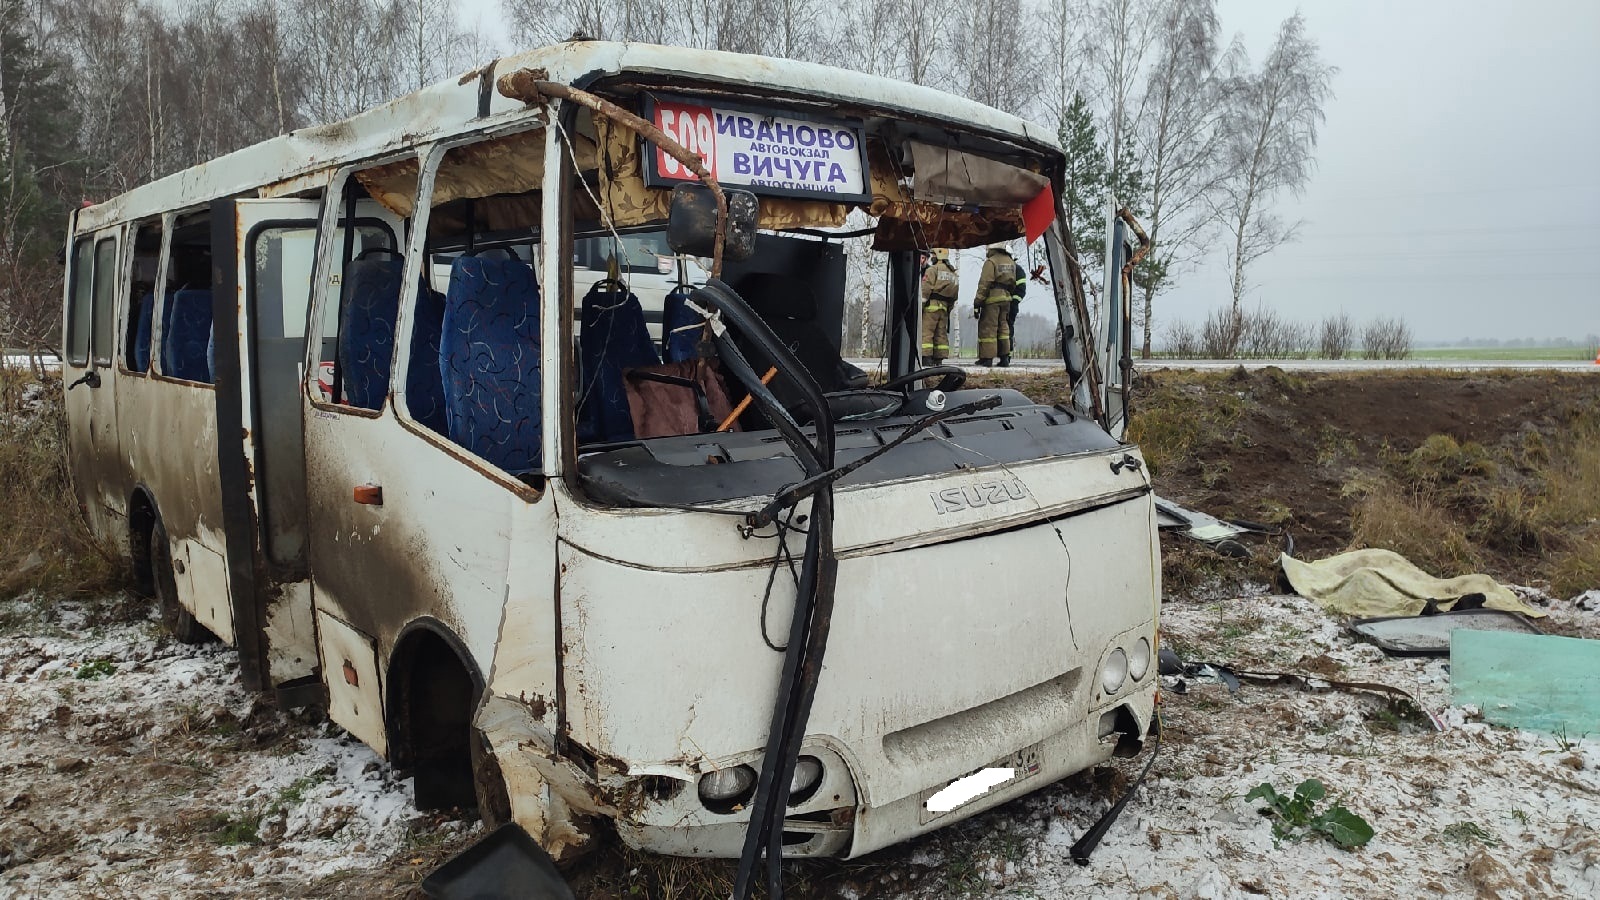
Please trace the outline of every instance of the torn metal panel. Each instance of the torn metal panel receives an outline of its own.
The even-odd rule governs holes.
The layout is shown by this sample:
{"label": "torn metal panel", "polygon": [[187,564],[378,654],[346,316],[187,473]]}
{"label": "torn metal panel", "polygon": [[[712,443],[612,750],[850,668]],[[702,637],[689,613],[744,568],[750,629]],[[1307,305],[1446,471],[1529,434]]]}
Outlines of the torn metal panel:
{"label": "torn metal panel", "polygon": [[322,668],[329,695],[329,717],[372,748],[381,756],[387,756],[388,746],[382,700],[382,683],[379,676],[376,646],[372,638],[357,631],[338,619],[325,613],[318,613],[317,627]]}
{"label": "torn metal panel", "polygon": [[1538,634],[1543,633],[1532,621],[1518,613],[1487,609],[1467,609],[1419,616],[1383,617],[1358,619],[1349,626],[1353,632],[1389,653],[1397,655],[1449,655],[1452,633],[1460,629],[1498,631]]}
{"label": "torn metal panel", "polygon": [[280,684],[313,674],[317,663],[318,653],[309,580],[283,583],[276,586],[277,593],[266,609],[264,636],[266,640],[269,671],[274,684]]}
{"label": "torn metal panel", "polygon": [[1020,207],[1038,195],[1050,182],[1045,176],[1002,161],[942,146],[934,146],[918,141],[907,141],[907,147],[912,163],[912,191],[917,200],[942,204]]}
{"label": "torn metal panel", "polygon": [[1175,530],[1194,540],[1210,544],[1215,544],[1241,536],[1251,530],[1198,511],[1189,509],[1164,498],[1156,497],[1155,502],[1159,527],[1164,530]]}

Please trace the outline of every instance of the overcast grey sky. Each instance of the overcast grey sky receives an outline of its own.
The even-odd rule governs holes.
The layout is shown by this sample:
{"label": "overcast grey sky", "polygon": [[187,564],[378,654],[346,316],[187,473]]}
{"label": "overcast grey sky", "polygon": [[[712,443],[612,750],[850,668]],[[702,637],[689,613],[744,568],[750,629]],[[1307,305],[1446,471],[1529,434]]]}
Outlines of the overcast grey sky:
{"label": "overcast grey sky", "polygon": [[[1329,62],[1340,67],[1318,150],[1319,168],[1301,199],[1283,197],[1277,208],[1286,217],[1306,220],[1299,240],[1261,261],[1254,271],[1252,299],[1311,318],[1341,307],[1359,319],[1382,313],[1404,315],[1421,340],[1451,340],[1463,337],[1574,337],[1600,332],[1600,61],[1600,4],[1592,0],[1413,0],[1401,4],[1373,0],[1306,0],[1298,4]],[[1268,0],[1220,0],[1224,30],[1242,34],[1255,61],[1264,56],[1277,24],[1296,4]],[[1167,311],[1196,320],[1228,298],[1226,267],[1218,261],[1185,277],[1169,298]]]}
{"label": "overcast grey sky", "polygon": [[[1421,340],[1582,336],[1600,332],[1600,117],[1600,0],[1301,0],[1219,0],[1224,32],[1241,34],[1255,62],[1264,57],[1280,21],[1300,8],[1327,61],[1339,68],[1318,151],[1318,169],[1302,198],[1280,197],[1276,207],[1285,218],[1305,220],[1299,239],[1256,264],[1249,303],[1267,303],[1293,318],[1310,320],[1342,308],[1360,321],[1378,314],[1403,315]],[[1220,253],[1157,302],[1157,322],[1176,316],[1197,320],[1229,299],[1226,269]],[[463,18],[492,21],[497,0],[461,0]]]}

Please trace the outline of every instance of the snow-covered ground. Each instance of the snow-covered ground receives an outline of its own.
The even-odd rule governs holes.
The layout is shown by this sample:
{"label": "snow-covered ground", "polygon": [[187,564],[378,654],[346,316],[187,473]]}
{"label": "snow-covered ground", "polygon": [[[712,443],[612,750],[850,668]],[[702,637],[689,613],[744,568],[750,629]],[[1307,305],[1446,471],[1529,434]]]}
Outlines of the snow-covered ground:
{"label": "snow-covered ground", "polygon": [[[1252,671],[1294,671],[1345,681],[1377,681],[1409,692],[1448,725],[1439,733],[1365,694],[1245,685],[1235,696],[1217,684],[1190,684],[1188,693],[1163,692],[1164,741],[1153,771],[1086,867],[1073,865],[1067,850],[1145,760],[1144,756],[1053,787],[918,841],[851,863],[814,863],[802,872],[803,897],[1189,897],[1600,896],[1600,744],[1594,735],[1545,736],[1489,726],[1450,704],[1447,660],[1391,658],[1350,638],[1340,623],[1304,599],[1261,594],[1207,603],[1168,603],[1163,637],[1193,659],[1233,663]],[[126,599],[36,607],[29,599],[0,604],[0,897],[392,896],[402,894],[477,826],[412,810],[409,785],[367,749],[319,720],[279,714],[239,689],[232,651],[172,643],[146,608]],[[1317,837],[1275,844],[1270,823],[1243,795],[1264,781],[1286,792],[1310,776],[1327,783],[1329,798],[1362,815],[1378,833],[1364,849],[1346,852]],[[1600,594],[1582,602],[1545,599],[1548,631],[1600,638]]]}
{"label": "snow-covered ground", "polygon": [[[186,646],[167,639],[143,605],[114,601],[54,604],[41,615],[27,599],[0,604],[0,654],[0,897],[272,897],[303,891],[329,896],[350,874],[410,863],[406,855],[448,840],[474,825],[418,814],[410,804],[410,785],[366,747],[322,722],[285,717],[239,687],[235,653],[218,645]],[[423,852],[413,881],[438,860]]]}
{"label": "snow-covered ground", "polygon": [[[1261,595],[1210,603],[1168,603],[1163,610],[1163,639],[1202,660],[1239,663],[1241,670],[1311,673],[1345,682],[1378,682],[1405,690],[1445,722],[1443,733],[1396,715],[1379,699],[1367,694],[1244,685],[1235,696],[1220,684],[1188,685],[1189,693],[1163,692],[1165,739],[1153,771],[1085,868],[1071,862],[1067,850],[1108,804],[1086,800],[1084,785],[1064,784],[930,838],[910,854],[904,871],[882,872],[846,895],[931,898],[949,896],[1068,898],[1420,897],[1600,897],[1600,735],[1551,737],[1478,723],[1474,710],[1451,707],[1447,659],[1391,658],[1372,646],[1352,641],[1339,622],[1302,597]],[[1318,837],[1275,844],[1271,824],[1244,795],[1265,781],[1284,793],[1313,776],[1326,783],[1329,795],[1317,809],[1339,802],[1365,818],[1378,832],[1366,848],[1347,852]],[[1600,638],[1600,592],[1566,603],[1529,592],[1551,613],[1541,624],[1551,631]],[[1118,764],[1129,775],[1144,763],[1144,757]],[[907,880],[916,887],[885,893],[884,889]]]}

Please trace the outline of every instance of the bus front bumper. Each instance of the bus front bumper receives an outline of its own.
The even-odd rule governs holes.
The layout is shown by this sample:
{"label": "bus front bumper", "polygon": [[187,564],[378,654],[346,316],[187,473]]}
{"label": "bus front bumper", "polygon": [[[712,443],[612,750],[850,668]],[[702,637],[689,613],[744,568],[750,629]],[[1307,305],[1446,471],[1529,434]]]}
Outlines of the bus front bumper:
{"label": "bus front bumper", "polygon": [[[1107,761],[1121,747],[1136,754],[1151,726],[1156,688],[1153,683],[1104,708],[1103,713],[1125,708],[1138,733],[1101,735],[1100,712],[1069,728],[1055,733],[1030,746],[1006,755],[987,768],[1011,769],[1014,775],[966,802],[944,809],[948,802],[934,804],[945,811],[930,811],[930,800],[953,782],[978,773],[966,773],[913,794],[878,804],[860,800],[853,806],[818,811],[811,802],[791,811],[783,829],[784,856],[795,858],[830,857],[854,858],[962,820]],[[735,858],[741,855],[749,816],[748,809],[717,817],[698,805],[692,786],[681,800],[696,807],[692,813],[678,803],[645,806],[616,819],[617,831],[630,847],[666,855]]]}

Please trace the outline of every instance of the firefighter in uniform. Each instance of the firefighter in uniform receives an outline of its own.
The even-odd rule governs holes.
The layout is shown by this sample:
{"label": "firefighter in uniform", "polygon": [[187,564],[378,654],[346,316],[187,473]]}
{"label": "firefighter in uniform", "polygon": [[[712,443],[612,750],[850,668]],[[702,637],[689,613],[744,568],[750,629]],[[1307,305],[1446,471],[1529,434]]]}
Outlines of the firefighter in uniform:
{"label": "firefighter in uniform", "polygon": [[1008,364],[1011,351],[1010,318],[1013,294],[1021,268],[1010,255],[1004,243],[990,244],[980,276],[974,300],[974,315],[979,320],[978,343],[979,365],[992,366],[996,357]]}
{"label": "firefighter in uniform", "polygon": [[921,353],[925,365],[938,366],[950,355],[949,338],[949,318],[957,300],[958,288],[958,274],[950,263],[948,249],[934,250],[934,260],[925,269],[922,276],[922,332]]}
{"label": "firefighter in uniform", "polygon": [[[1012,289],[1011,300],[1007,316],[1008,328],[1007,333],[1011,343],[1013,349],[1017,340],[1016,322],[1021,302],[1025,294],[1027,285],[1028,275],[1026,268],[1019,264],[1016,268],[1016,281]],[[1001,354],[998,364],[1003,367],[1008,367],[1011,362],[1009,350]]]}

